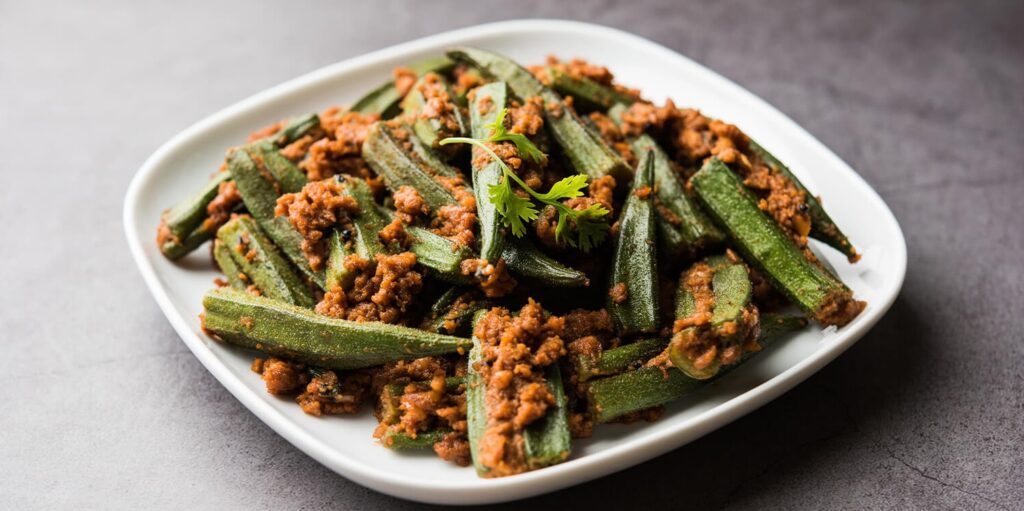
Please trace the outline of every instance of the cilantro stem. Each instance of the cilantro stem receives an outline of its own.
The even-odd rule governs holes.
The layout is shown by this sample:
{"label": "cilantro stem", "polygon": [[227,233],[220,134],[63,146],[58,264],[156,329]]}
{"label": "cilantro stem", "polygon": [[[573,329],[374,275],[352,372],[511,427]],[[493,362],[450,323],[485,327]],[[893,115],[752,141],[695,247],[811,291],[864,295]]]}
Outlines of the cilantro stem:
{"label": "cilantro stem", "polygon": [[559,201],[550,199],[546,194],[538,193],[529,186],[505,164],[505,162],[483,141],[477,139],[465,137],[450,137],[440,141],[440,145],[446,145],[452,143],[467,143],[477,147],[483,150],[497,162],[501,168],[504,176],[517,184],[532,197],[545,204],[550,205],[560,212],[575,218],[576,211],[566,206]]}

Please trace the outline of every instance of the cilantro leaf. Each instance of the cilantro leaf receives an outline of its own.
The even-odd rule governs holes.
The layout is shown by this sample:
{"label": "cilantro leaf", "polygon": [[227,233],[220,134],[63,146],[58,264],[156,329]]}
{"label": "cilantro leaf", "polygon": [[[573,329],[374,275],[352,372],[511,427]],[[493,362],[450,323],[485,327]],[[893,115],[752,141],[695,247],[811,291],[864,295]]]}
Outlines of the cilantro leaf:
{"label": "cilantro leaf", "polygon": [[[486,143],[508,141],[515,144],[520,155],[541,164],[546,162],[547,157],[523,134],[508,133],[504,125],[507,109],[503,108],[492,123],[485,126],[491,130],[491,135],[485,139],[451,137],[441,140],[439,144],[463,143],[470,144],[486,152],[502,169],[502,180],[488,188],[488,198],[502,218],[503,224],[508,227],[517,238],[526,234],[526,224],[536,219],[539,213],[530,197],[555,209],[558,213],[555,234],[557,241],[587,252],[602,242],[610,229],[606,218],[609,214],[608,210],[599,204],[593,204],[582,210],[574,210],[560,201],[583,196],[583,190],[588,184],[588,177],[584,174],[571,175],[558,181],[545,193],[535,191],[513,172],[505,163]],[[529,196],[524,197],[516,193],[512,186],[513,182]],[[570,225],[575,228],[575,236],[571,236]]]}

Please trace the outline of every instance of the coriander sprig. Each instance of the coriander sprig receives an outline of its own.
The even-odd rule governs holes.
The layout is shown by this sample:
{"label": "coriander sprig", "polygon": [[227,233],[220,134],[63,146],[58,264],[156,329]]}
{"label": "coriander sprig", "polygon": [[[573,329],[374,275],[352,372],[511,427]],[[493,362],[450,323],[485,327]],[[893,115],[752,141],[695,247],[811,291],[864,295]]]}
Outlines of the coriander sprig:
{"label": "coriander sprig", "polygon": [[[490,186],[488,190],[489,199],[501,216],[504,224],[509,227],[516,238],[525,235],[527,223],[537,218],[539,213],[532,201],[515,193],[511,185],[513,181],[532,198],[555,209],[558,215],[555,233],[557,241],[588,251],[602,241],[606,235],[609,227],[604,218],[610,212],[600,204],[593,204],[582,210],[575,210],[565,205],[562,200],[583,196],[582,189],[587,186],[587,177],[584,173],[569,176],[557,182],[545,193],[535,191],[507,166],[503,160],[488,146],[488,142],[510,141],[515,145],[520,155],[540,164],[545,163],[547,158],[524,134],[508,133],[503,123],[508,110],[503,108],[492,123],[486,125],[491,131],[491,135],[485,139],[462,137],[451,137],[441,140],[439,144],[466,143],[482,149],[500,166],[504,177],[499,183]],[[576,237],[568,236],[570,220],[575,225]]]}

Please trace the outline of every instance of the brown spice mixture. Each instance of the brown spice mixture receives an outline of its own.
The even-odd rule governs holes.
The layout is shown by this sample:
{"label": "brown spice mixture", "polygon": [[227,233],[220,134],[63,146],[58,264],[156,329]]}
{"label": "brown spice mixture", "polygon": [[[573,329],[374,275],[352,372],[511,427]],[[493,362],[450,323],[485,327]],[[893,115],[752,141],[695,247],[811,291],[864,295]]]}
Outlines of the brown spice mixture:
{"label": "brown spice mixture", "polygon": [[835,291],[826,298],[825,302],[818,311],[815,317],[820,323],[827,326],[832,325],[839,327],[845,326],[863,311],[866,306],[866,302],[854,299],[852,293],[848,290],[843,289]]}
{"label": "brown spice mixture", "polygon": [[472,276],[478,280],[480,288],[488,298],[505,296],[516,287],[517,281],[508,273],[504,259],[500,259],[493,264],[483,259],[465,259],[460,263],[460,268],[463,275]]}
{"label": "brown spice mixture", "polygon": [[398,214],[393,218],[391,222],[382,228],[378,233],[378,237],[383,244],[387,246],[392,245],[403,248],[408,248],[411,244],[413,240],[410,234],[406,231],[405,227],[410,219],[404,215]]}
{"label": "brown spice mixture", "polygon": [[474,229],[477,223],[477,218],[475,209],[459,205],[451,204],[440,207],[431,225],[434,233],[449,239],[462,246],[470,246],[476,239]]}
{"label": "brown spice mixture", "polygon": [[493,308],[481,318],[474,330],[474,336],[481,341],[481,359],[475,368],[481,376],[485,391],[487,422],[479,444],[479,462],[489,470],[484,477],[498,477],[527,471],[522,432],[528,425],[541,418],[554,403],[554,397],[546,383],[541,368],[556,362],[565,352],[561,335],[565,321],[555,316],[546,318],[540,305],[531,299],[515,317],[504,308]]}
{"label": "brown spice mixture", "polygon": [[278,151],[280,155],[293,162],[299,162],[308,154],[309,150],[313,143],[322,138],[322,132],[317,135],[307,134],[292,142]]}
{"label": "brown spice mixture", "polygon": [[424,200],[417,190],[411,186],[403,185],[393,195],[394,205],[397,212],[407,215],[411,219],[429,214],[429,208]]}
{"label": "brown spice mixture", "polygon": [[609,117],[603,113],[599,112],[593,112],[588,116],[598,130],[601,137],[606,143],[616,151],[631,168],[636,166],[637,161],[637,157],[622,131],[616,123]]}
{"label": "brown spice mixture", "polygon": [[403,97],[410,91],[417,80],[417,73],[412,69],[404,67],[395,67],[392,71],[394,79],[394,88],[398,91],[399,95]]}
{"label": "brown spice mixture", "polygon": [[[435,450],[441,458],[465,466],[469,459],[464,388],[451,389],[446,386],[446,377],[453,372],[457,375],[464,372],[464,366],[453,366],[445,360],[433,357],[426,357],[415,360],[392,363],[378,371],[374,377],[374,387],[380,389],[380,401],[376,413],[380,423],[373,435],[381,439],[387,431],[400,431],[414,438],[420,433],[440,427],[451,429],[451,433],[435,444]],[[398,384],[401,389],[396,395],[391,389]]]}
{"label": "brown spice mixture", "polygon": [[486,83],[486,79],[471,67],[463,63],[458,63],[451,72],[456,83],[453,86],[453,91],[460,96],[465,96],[477,87]]}
{"label": "brown spice mixture", "polygon": [[437,73],[428,73],[416,86],[417,90],[422,94],[425,102],[417,116],[422,119],[438,121],[439,139],[457,135],[460,131],[460,126],[456,112],[459,107],[449,93],[443,79]]}
{"label": "brown spice mixture", "polygon": [[610,289],[608,294],[613,303],[620,304],[628,300],[629,293],[627,284],[623,282],[619,282]]}
{"label": "brown spice mixture", "polygon": [[410,252],[404,252],[399,254],[387,255],[377,254],[375,264],[356,255],[349,255],[344,262],[345,266],[354,268],[357,273],[350,289],[346,290],[337,286],[328,291],[316,306],[316,312],[323,315],[357,322],[376,321],[395,324],[402,320],[405,313],[412,304],[416,296],[422,288],[423,278],[421,274],[413,269],[416,263],[416,255]]}
{"label": "brown spice mixture", "polygon": [[300,192],[283,195],[276,200],[275,216],[287,216],[289,221],[303,237],[302,249],[309,261],[310,266],[314,271],[322,268],[328,255],[327,237],[331,229],[341,222],[347,222],[349,215],[357,214],[359,210],[357,202],[351,197],[344,195],[344,184],[337,179],[330,178],[306,184]]}
{"label": "brown spice mixture", "polygon": [[355,112],[344,112],[339,115],[334,111],[329,111],[321,115],[321,127],[327,136],[310,144],[306,158],[298,165],[304,170],[311,181],[321,180],[339,174],[345,174],[365,178],[372,176],[371,171],[362,157],[362,146],[373,124],[378,118],[377,114],[365,115]]}
{"label": "brown spice mixture", "polygon": [[309,382],[309,377],[304,365],[287,361],[274,357],[270,357],[267,359],[255,358],[251,367],[252,371],[260,374],[265,383],[268,393],[276,395],[289,395],[302,386]]}
{"label": "brown spice mixture", "polygon": [[737,364],[744,353],[757,351],[761,349],[757,341],[759,330],[759,310],[752,304],[744,308],[739,322],[728,321],[720,325],[712,325],[711,321],[715,299],[712,288],[712,282],[715,271],[708,265],[702,262],[694,265],[683,278],[681,285],[686,287],[694,296],[696,309],[690,317],[677,319],[673,326],[674,335],[672,343],[674,347],[683,349],[695,368],[701,370],[716,362],[726,365]]}
{"label": "brown spice mixture", "polygon": [[371,378],[367,372],[350,372],[340,379],[334,371],[326,370],[314,370],[314,376],[306,386],[304,392],[295,399],[305,413],[316,416],[348,414],[357,412],[364,401],[368,391]]}
{"label": "brown spice mixture", "polygon": [[281,120],[250,133],[247,138],[246,142],[252,142],[275,134],[285,127],[286,123],[286,120]]}
{"label": "brown spice mixture", "polygon": [[241,203],[242,198],[234,181],[231,180],[220,183],[218,189],[218,193],[214,198],[206,207],[207,217],[203,223],[203,228],[213,231],[218,226],[222,225],[227,222],[236,206]]}

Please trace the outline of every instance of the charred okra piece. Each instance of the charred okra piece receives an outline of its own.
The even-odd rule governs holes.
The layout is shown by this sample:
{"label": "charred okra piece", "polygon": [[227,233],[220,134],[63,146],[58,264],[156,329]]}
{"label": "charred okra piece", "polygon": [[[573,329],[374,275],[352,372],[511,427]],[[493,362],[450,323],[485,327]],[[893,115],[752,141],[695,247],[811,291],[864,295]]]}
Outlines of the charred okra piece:
{"label": "charred okra piece", "polygon": [[658,327],[658,295],[656,241],[652,181],[654,159],[652,154],[646,153],[640,159],[632,188],[619,218],[619,235],[616,240],[612,263],[612,276],[609,286],[608,309],[623,333],[654,332]]}
{"label": "charred okra piece", "polygon": [[454,353],[469,347],[469,340],[424,331],[419,329],[375,322],[355,322],[319,315],[311,310],[228,288],[209,291],[204,298],[203,327],[209,332],[225,342],[329,369],[353,369],[376,366],[388,362]]}
{"label": "charred okra piece", "polygon": [[757,201],[744,187],[739,177],[717,158],[712,158],[690,179],[697,198],[709,214],[727,234],[744,258],[762,273],[775,287],[808,315],[824,325],[844,326],[863,310],[864,303],[854,299],[852,291],[820,266],[809,261],[772,219],[759,209]]}
{"label": "charred okra piece", "polygon": [[512,60],[494,53],[479,49],[462,47],[447,52],[450,58],[472,64],[494,79],[505,81],[514,93],[521,98],[540,97],[545,105],[544,114],[546,125],[576,170],[587,174],[593,178],[609,175],[624,181],[630,178],[632,171],[619,155],[590,130],[586,126],[573,110],[566,105],[558,94],[543,85],[528,71]]}

